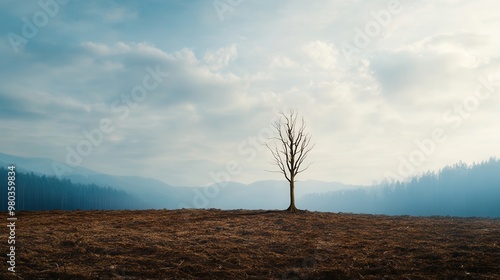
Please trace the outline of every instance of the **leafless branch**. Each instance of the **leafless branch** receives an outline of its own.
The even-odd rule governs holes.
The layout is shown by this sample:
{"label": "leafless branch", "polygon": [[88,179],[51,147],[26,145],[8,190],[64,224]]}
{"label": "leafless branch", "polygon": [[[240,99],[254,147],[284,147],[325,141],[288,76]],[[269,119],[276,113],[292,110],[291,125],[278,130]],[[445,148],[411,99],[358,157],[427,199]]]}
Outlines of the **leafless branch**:
{"label": "leafless branch", "polygon": [[301,168],[310,151],[315,147],[311,143],[311,136],[307,133],[305,133],[306,126],[303,118],[301,118],[300,123],[297,123],[298,113],[292,109],[286,114],[281,111],[281,119],[273,123],[273,127],[277,130],[278,136],[270,139],[275,140],[279,143],[272,146],[266,145],[271,152],[273,159],[272,163],[278,167],[279,171],[275,171],[283,174],[288,181],[295,180],[296,175],[308,169],[310,164],[303,168]]}

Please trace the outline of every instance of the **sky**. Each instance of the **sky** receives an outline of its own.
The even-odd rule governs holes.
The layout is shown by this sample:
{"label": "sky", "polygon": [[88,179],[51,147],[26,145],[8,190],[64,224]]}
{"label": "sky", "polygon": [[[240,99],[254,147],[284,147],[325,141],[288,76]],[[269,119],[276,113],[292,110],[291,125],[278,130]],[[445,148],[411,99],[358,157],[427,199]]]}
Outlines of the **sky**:
{"label": "sky", "polygon": [[227,180],[244,183],[272,179],[285,180],[270,163],[272,157],[265,144],[272,144],[272,123],[282,113],[294,108],[303,117],[315,145],[306,162],[312,164],[297,180],[318,180],[367,185],[388,178],[400,179],[461,161],[472,163],[500,156],[500,36],[500,15],[494,1],[425,1],[415,0],[337,1],[260,1],[239,0],[191,1],[77,1],[59,0],[23,1],[0,1],[0,152],[27,157],[46,157],[62,163],[53,166],[57,174],[65,174],[78,166],[113,175],[134,175],[155,178],[172,185],[201,186]]}

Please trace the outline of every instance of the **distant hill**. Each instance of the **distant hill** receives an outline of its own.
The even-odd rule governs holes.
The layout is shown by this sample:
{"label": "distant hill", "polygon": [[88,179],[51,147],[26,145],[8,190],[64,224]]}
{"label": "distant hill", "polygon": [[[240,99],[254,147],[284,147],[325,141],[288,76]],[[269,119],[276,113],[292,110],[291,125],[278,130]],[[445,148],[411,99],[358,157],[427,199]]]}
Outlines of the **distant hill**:
{"label": "distant hill", "polygon": [[[214,184],[205,188],[190,188],[193,195],[190,201],[183,201],[183,203],[199,208],[208,208],[231,209],[284,209],[288,207],[289,203],[289,185],[287,181],[266,180],[268,181],[258,181],[247,185],[231,182],[221,186]],[[309,194],[320,194],[335,191],[361,188],[358,186],[351,186],[333,182],[332,183],[309,180],[307,181],[296,181],[296,187],[295,194],[298,207],[302,206],[301,202],[303,197]],[[218,195],[211,194],[218,192]]]}
{"label": "distant hill", "polygon": [[[30,158],[11,155],[3,153],[0,153],[0,166],[6,166],[11,164],[15,164],[18,171],[23,172],[32,172],[38,174],[42,174],[50,176],[56,176],[52,165],[55,161],[47,158],[31,157]],[[99,174],[98,172],[86,168],[80,167],[74,167],[71,172],[68,172],[69,175],[80,175],[87,176]]]}

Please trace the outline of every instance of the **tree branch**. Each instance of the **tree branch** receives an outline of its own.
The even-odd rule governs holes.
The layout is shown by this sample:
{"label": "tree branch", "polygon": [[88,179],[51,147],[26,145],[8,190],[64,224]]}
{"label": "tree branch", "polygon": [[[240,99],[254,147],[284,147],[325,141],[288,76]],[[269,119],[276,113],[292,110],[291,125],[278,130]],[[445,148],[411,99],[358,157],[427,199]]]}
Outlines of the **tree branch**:
{"label": "tree branch", "polygon": [[298,117],[298,113],[292,109],[287,114],[280,112],[281,118],[272,124],[275,129],[276,129],[278,136],[269,139],[277,140],[279,144],[275,144],[273,148],[266,144],[266,147],[271,151],[273,158],[272,163],[278,166],[280,171],[275,171],[283,174],[288,181],[294,180],[296,175],[308,169],[311,164],[307,165],[305,168],[301,168],[310,151],[315,147],[310,145],[311,137],[308,133],[305,133],[306,126],[303,116],[300,120],[300,124],[297,123]]}

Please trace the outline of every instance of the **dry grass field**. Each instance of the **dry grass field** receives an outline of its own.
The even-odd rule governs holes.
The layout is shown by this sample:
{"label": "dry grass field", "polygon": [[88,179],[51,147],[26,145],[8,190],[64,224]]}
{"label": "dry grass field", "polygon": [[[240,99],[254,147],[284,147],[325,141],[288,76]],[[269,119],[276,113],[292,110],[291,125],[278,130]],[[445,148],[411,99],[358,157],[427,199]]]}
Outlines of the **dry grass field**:
{"label": "dry grass field", "polygon": [[303,212],[292,214],[277,211],[164,210],[142,211],[69,211],[17,212],[16,239],[16,274],[9,272],[5,261],[8,249],[5,226],[2,231],[3,241],[0,246],[4,259],[0,279],[371,279],[500,279],[500,219],[486,219],[436,217],[426,218]]}

